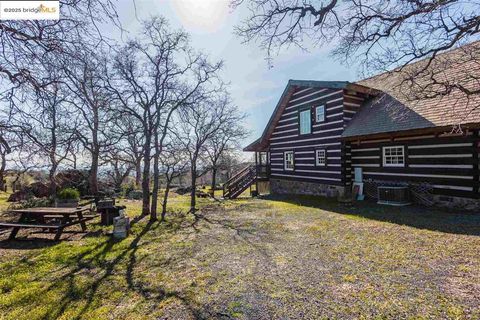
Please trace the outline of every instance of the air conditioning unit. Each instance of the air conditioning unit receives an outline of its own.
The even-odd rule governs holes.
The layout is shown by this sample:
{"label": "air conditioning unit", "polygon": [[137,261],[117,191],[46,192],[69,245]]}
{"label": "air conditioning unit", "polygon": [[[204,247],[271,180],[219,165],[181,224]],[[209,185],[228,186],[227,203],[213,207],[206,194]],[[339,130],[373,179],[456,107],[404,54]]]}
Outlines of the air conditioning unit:
{"label": "air conditioning unit", "polygon": [[410,204],[410,195],[409,188],[405,186],[378,186],[378,204],[381,204],[397,206],[404,206]]}

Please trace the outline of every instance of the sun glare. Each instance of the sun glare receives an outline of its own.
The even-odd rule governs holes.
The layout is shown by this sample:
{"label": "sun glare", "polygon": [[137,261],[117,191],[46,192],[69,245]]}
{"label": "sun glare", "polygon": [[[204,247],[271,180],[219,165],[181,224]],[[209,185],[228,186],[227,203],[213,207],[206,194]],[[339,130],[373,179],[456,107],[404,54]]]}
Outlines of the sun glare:
{"label": "sun glare", "polygon": [[228,13],[229,7],[229,0],[172,0],[171,2],[174,10],[185,27],[189,29],[195,29],[196,31],[213,32],[222,27]]}

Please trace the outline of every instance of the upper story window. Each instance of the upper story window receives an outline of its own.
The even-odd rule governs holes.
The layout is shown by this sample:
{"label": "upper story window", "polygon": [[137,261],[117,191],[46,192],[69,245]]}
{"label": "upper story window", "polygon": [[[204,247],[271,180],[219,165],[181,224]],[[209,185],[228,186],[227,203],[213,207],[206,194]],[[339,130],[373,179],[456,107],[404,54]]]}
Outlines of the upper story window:
{"label": "upper story window", "polygon": [[386,146],[388,147],[383,147],[383,166],[386,167],[404,167],[405,165],[405,159],[404,146]]}
{"label": "upper story window", "polygon": [[300,119],[300,131],[299,129],[300,134],[307,134],[311,133],[311,113],[309,108],[308,110],[300,111],[299,117]]}
{"label": "upper story window", "polygon": [[315,108],[315,118],[317,123],[326,121],[325,120],[325,105],[320,105]]}
{"label": "upper story window", "polygon": [[293,151],[287,151],[285,152],[284,153],[284,169],[287,170],[294,170],[294,155]]}
{"label": "upper story window", "polygon": [[316,163],[317,166],[326,166],[327,156],[326,150],[324,149],[319,149],[315,151],[315,155]]}

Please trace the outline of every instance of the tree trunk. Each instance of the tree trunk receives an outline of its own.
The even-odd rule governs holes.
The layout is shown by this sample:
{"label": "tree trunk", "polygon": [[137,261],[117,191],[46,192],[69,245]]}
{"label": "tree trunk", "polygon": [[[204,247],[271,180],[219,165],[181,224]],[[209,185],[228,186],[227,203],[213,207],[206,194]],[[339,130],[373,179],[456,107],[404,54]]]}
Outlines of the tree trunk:
{"label": "tree trunk", "polygon": [[135,166],[135,184],[137,188],[140,188],[141,184],[142,173],[141,170],[141,163],[142,159],[140,158],[136,161]]}
{"label": "tree trunk", "polygon": [[[196,163],[192,162],[191,169],[191,191],[190,211],[191,213],[195,213],[196,209],[195,207],[196,205],[196,178],[197,180],[196,171]],[[194,160],[195,162],[197,161],[195,160]]]}
{"label": "tree trunk", "polygon": [[99,109],[96,105],[92,107],[93,114],[93,118],[92,141],[92,161],[90,171],[89,182],[91,195],[98,196],[98,171],[99,161],[100,147],[98,139],[99,127]]}
{"label": "tree trunk", "polygon": [[157,207],[158,201],[159,179],[159,161],[160,151],[158,137],[158,132],[156,128],[155,131],[154,140],[155,147],[154,149],[155,151],[153,159],[154,159],[153,168],[153,184],[152,197],[150,217],[150,221],[152,221],[152,222],[157,220]]}
{"label": "tree trunk", "polygon": [[212,193],[212,197],[215,198],[215,194],[216,180],[217,169],[216,166],[213,166],[212,171],[211,187]]}
{"label": "tree trunk", "polygon": [[55,179],[56,169],[57,169],[57,165],[56,163],[52,163],[52,165],[49,171],[49,184],[50,182],[49,188],[50,192],[49,190],[50,195],[54,196],[56,195],[57,187]]}
{"label": "tree trunk", "polygon": [[73,165],[73,170],[76,170],[77,168],[77,157],[75,152],[72,152],[73,163],[72,167]]}
{"label": "tree trunk", "polygon": [[98,188],[98,172],[99,156],[99,152],[98,147],[92,150],[91,166],[89,174],[89,183],[90,193],[95,196],[97,196],[99,191]]}
{"label": "tree trunk", "polygon": [[150,161],[151,153],[151,133],[146,130],[145,131],[144,155],[143,160],[144,164],[142,182],[143,201],[142,208],[142,215],[150,215],[150,165],[151,159]]}
{"label": "tree trunk", "polygon": [[6,191],[5,175],[6,163],[6,157],[5,153],[2,153],[1,156],[0,175],[0,190],[2,191]]}
{"label": "tree trunk", "polygon": [[164,193],[164,197],[162,203],[161,222],[165,221],[166,212],[167,208],[168,197],[170,188],[171,180],[167,177],[166,187]]}
{"label": "tree trunk", "polygon": [[55,179],[55,175],[58,164],[56,160],[57,143],[56,128],[56,113],[54,112],[52,116],[52,118],[53,124],[51,130],[50,128],[51,134],[51,147],[49,151],[49,158],[51,166],[49,173],[50,189],[50,194],[54,196],[56,195],[57,188]]}
{"label": "tree trunk", "polygon": [[118,161],[116,161],[114,165],[114,186],[115,192],[119,192],[121,189],[122,184],[124,179],[124,177],[120,171],[118,164]]}

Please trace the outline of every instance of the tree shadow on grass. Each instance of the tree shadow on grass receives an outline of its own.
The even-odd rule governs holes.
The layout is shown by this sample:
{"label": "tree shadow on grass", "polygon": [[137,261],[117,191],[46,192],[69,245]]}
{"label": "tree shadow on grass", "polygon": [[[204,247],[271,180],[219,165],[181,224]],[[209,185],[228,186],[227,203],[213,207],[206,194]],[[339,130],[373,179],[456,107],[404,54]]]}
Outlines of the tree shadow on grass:
{"label": "tree shadow on grass", "polygon": [[16,239],[12,241],[7,239],[0,241],[0,249],[13,250],[28,250],[44,248],[53,246],[59,243],[48,239],[42,238],[30,238],[28,239]]}
{"label": "tree shadow on grass", "polygon": [[27,250],[51,247],[66,241],[72,241],[84,238],[98,237],[103,234],[103,230],[90,230],[86,232],[79,230],[63,230],[61,239],[57,241],[53,239],[55,234],[54,232],[50,232],[35,230],[26,231],[28,235],[18,236],[13,240],[7,239],[11,232],[11,229],[0,230],[0,237],[4,239],[0,241],[0,249],[17,250]]}
{"label": "tree shadow on grass", "polygon": [[[126,283],[125,294],[129,292],[139,294],[146,299],[157,305],[166,299],[174,297],[180,301],[194,319],[210,318],[209,311],[199,306],[184,293],[175,291],[170,291],[158,286],[154,286],[136,278],[135,273],[135,268],[137,264],[137,253],[140,248],[152,243],[156,239],[149,239],[144,236],[160,226],[160,222],[144,222],[136,220],[137,226],[134,231],[135,236],[128,245],[120,249],[114,246],[120,242],[109,238],[100,242],[88,250],[83,251],[55,269],[51,270],[51,274],[62,273],[52,281],[41,291],[46,294],[50,291],[65,288],[61,298],[55,300],[56,304],[51,306],[44,318],[57,318],[63,315],[74,306],[81,304],[70,318],[75,319],[84,318],[91,310],[94,303],[98,303],[100,293],[99,289],[103,286],[108,286],[109,281],[114,281],[111,277],[120,274],[124,274]],[[85,287],[80,276],[91,277],[95,279]],[[169,268],[167,260],[164,268]],[[34,279],[36,280],[45,281],[45,279]],[[182,223],[180,220],[175,223]],[[29,263],[27,260],[22,263]]]}
{"label": "tree shadow on grass", "polygon": [[480,236],[480,214],[476,213],[472,213],[460,210],[444,210],[436,208],[430,208],[418,205],[411,205],[403,207],[380,205],[373,201],[358,201],[351,204],[342,204],[333,199],[317,196],[293,195],[269,195],[261,198],[268,200],[279,201],[306,207],[312,207],[340,214],[403,225],[416,228],[455,234]]}
{"label": "tree shadow on grass", "polygon": [[[223,207],[213,207],[206,207],[196,213],[195,214],[195,226],[202,222],[206,224],[204,225],[215,226],[233,232],[237,239],[242,241],[250,247],[254,249],[264,257],[267,258],[271,258],[270,252],[263,246],[262,235],[256,227],[243,219],[237,219],[228,217],[227,210]],[[245,208],[237,207],[229,210],[244,210]],[[222,239],[218,240],[222,242]]]}
{"label": "tree shadow on grass", "polygon": [[[210,224],[229,230],[254,245],[258,241],[250,241],[255,232],[248,224],[226,218],[217,212],[218,208],[212,208],[213,213],[200,211],[195,219],[189,214],[172,214],[167,222],[147,222],[148,217],[136,220],[132,229],[133,235],[122,241],[117,241],[104,237],[93,243],[86,242],[86,248],[74,242],[66,242],[67,247],[59,247],[58,252],[44,252],[48,255],[40,259],[40,264],[46,257],[51,265],[47,273],[32,273],[35,278],[27,280],[41,285],[41,289],[34,294],[40,297],[52,297],[45,301],[41,298],[35,303],[25,300],[15,302],[20,306],[27,303],[31,307],[43,302],[42,309],[47,311],[43,318],[56,318],[67,315],[71,319],[89,318],[92,311],[104,304],[118,303],[118,299],[126,299],[130,296],[141,296],[143,299],[135,302],[150,304],[149,310],[154,310],[163,302],[172,298],[179,303],[172,309],[165,312],[186,312],[189,318],[200,319],[224,317],[221,313],[217,313],[214,308],[199,303],[192,295],[191,289],[182,287],[169,289],[168,285],[161,282],[157,283],[148,278],[149,274],[154,274],[156,270],[175,270],[190,258],[190,249],[183,252],[172,251],[173,257],[160,255],[147,263],[144,263],[145,252],[157,254],[148,250],[155,250],[154,244],[158,241],[168,241],[169,237],[186,237],[190,239],[200,232],[205,232]],[[13,268],[20,270],[40,267],[35,255],[21,260]],[[113,300],[103,296],[106,290],[115,294],[122,293]],[[67,254],[70,244],[75,246],[76,254]],[[191,221],[195,221],[195,231]],[[51,245],[59,244],[49,241]],[[148,274],[142,274],[144,269]]]}

